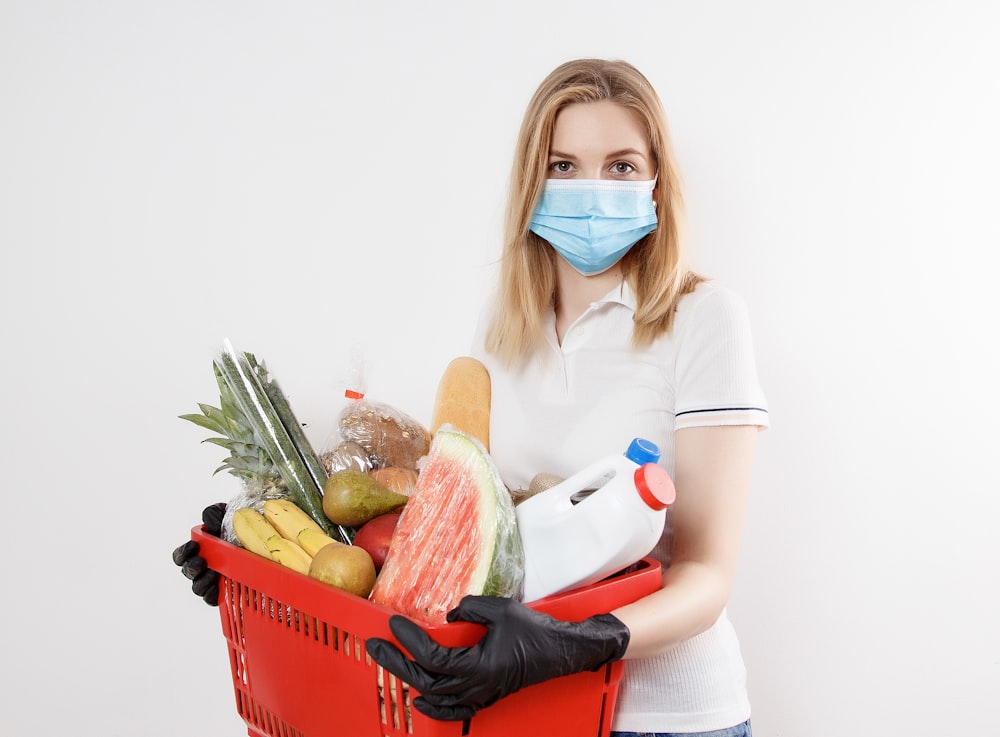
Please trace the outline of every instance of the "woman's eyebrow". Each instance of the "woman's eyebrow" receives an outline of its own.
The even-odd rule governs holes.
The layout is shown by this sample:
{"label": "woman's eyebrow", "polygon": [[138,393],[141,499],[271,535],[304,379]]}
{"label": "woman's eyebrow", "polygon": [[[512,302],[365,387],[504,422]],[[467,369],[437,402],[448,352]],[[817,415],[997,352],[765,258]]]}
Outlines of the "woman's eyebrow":
{"label": "woman's eyebrow", "polygon": [[607,158],[615,158],[627,156],[637,156],[645,160],[646,156],[640,151],[633,148],[626,148],[608,154]]}
{"label": "woman's eyebrow", "polygon": [[[614,151],[607,154],[606,158],[610,159],[628,156],[637,156],[646,160],[646,156],[639,150],[632,148],[625,148],[620,150]],[[555,158],[571,160],[576,160],[577,157],[572,154],[550,149],[549,154],[550,158]]]}

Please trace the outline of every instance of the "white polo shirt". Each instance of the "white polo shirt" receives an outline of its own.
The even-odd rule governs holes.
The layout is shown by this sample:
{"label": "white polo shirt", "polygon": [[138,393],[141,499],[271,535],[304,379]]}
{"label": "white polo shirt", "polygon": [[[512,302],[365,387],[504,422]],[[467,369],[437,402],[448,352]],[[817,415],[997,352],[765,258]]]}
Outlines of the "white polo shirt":
{"label": "white polo shirt", "polygon": [[[536,473],[547,472],[566,477],[605,455],[624,452],[632,438],[641,437],[654,441],[662,451],[661,465],[674,474],[674,431],[687,427],[725,425],[753,425],[763,429],[768,423],[766,401],[757,379],[749,320],[743,301],[729,289],[707,281],[680,299],[672,331],[645,348],[634,350],[631,345],[632,320],[636,303],[630,288],[624,283],[596,302],[570,326],[560,347],[556,337],[554,312],[545,321],[546,351],[515,371],[508,371],[483,349],[485,318],[481,323],[473,354],[485,364],[491,375],[491,453],[508,488],[525,490]],[[617,731],[660,732],[708,731],[732,726],[749,718],[744,669],[736,638],[725,613],[711,629],[655,658],[628,661],[613,728]],[[653,554],[668,567],[671,530],[669,514],[664,536]]]}

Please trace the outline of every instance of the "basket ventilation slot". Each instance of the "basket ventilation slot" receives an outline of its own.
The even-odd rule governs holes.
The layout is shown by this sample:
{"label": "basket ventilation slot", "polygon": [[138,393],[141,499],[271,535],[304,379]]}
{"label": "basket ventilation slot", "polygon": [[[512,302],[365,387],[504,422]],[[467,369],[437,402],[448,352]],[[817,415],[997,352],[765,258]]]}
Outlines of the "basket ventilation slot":
{"label": "basket ventilation slot", "polygon": [[305,737],[305,733],[297,729],[266,709],[244,691],[238,688],[236,695],[237,699],[237,710],[240,715],[256,732],[269,737]]}
{"label": "basket ventilation slot", "polygon": [[[413,734],[412,713],[412,706],[409,685],[399,680],[392,674],[376,664],[376,675],[378,687],[380,714],[382,723],[397,733],[402,729],[407,734]],[[366,660],[371,661],[366,654]]]}

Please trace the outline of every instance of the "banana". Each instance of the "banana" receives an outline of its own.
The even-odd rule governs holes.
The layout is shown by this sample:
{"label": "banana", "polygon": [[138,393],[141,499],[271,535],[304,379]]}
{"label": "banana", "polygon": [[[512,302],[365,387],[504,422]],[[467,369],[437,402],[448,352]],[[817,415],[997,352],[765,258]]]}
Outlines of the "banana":
{"label": "banana", "polygon": [[268,522],[286,539],[297,543],[311,558],[321,548],[330,543],[338,542],[325,533],[323,529],[307,514],[299,507],[289,500],[279,499],[269,499],[264,504],[264,515]]}
{"label": "banana", "polygon": [[290,568],[307,576],[312,562],[312,557],[295,542],[276,534],[267,540],[267,545],[270,551],[270,557],[282,565]]}
{"label": "banana", "polygon": [[316,531],[310,528],[307,528],[300,531],[297,538],[298,544],[311,556],[315,556],[319,550],[329,544],[338,542],[321,531]]}
{"label": "banana", "polygon": [[[236,536],[246,549],[257,554],[275,561],[300,573],[307,574],[312,561],[312,556],[293,540],[286,539],[262,514],[251,508],[242,508],[233,514],[233,529]],[[319,534],[326,536],[319,528]],[[309,530],[315,536],[315,531]]]}
{"label": "banana", "polygon": [[308,529],[326,536],[325,532],[315,520],[290,500],[284,499],[268,499],[263,506],[263,513],[265,518],[281,536],[291,541],[297,541],[301,532]]}
{"label": "banana", "polygon": [[272,537],[280,537],[278,531],[258,512],[251,508],[242,508],[235,512],[232,519],[234,533],[239,541],[247,550],[267,558],[272,558],[267,542]]}

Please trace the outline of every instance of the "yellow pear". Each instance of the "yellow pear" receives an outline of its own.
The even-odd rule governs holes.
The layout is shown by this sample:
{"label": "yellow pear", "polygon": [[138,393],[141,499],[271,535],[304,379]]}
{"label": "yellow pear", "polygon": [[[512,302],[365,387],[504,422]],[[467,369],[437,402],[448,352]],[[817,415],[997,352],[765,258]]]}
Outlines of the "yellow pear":
{"label": "yellow pear", "polygon": [[374,587],[376,576],[374,563],[370,555],[362,548],[334,542],[320,549],[314,556],[308,572],[310,576],[341,589],[362,597],[367,598]]}

